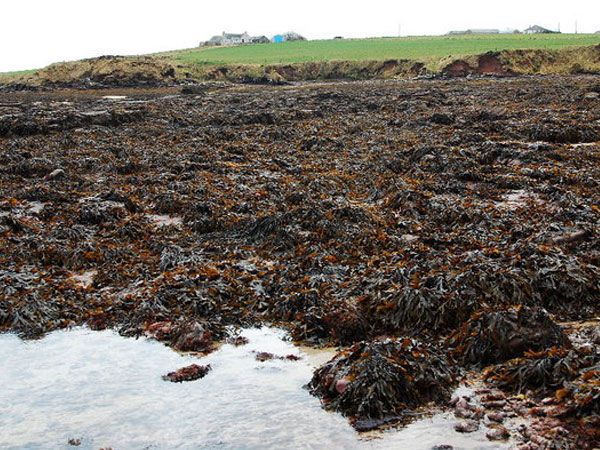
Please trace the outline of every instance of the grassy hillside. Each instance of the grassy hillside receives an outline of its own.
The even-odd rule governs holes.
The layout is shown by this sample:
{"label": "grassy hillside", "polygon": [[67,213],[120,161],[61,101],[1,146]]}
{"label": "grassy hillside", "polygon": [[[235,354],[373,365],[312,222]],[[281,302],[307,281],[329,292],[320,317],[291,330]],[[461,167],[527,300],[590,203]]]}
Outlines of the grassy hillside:
{"label": "grassy hillside", "polygon": [[490,51],[518,49],[558,49],[573,46],[586,46],[600,44],[600,35],[575,35],[563,34],[541,35],[510,35],[486,35],[452,36],[334,40],[313,41],[231,47],[215,47],[191,49],[167,53],[178,62],[206,65],[251,64],[285,64],[321,61],[354,61],[400,59],[406,59],[426,61],[443,58],[480,54]]}
{"label": "grassy hillside", "polygon": [[0,82],[17,78],[22,76],[34,74],[36,72],[35,68],[30,70],[26,70],[9,72],[0,72]]}
{"label": "grassy hillside", "polygon": [[[0,74],[0,84],[23,83],[31,85],[112,86],[166,85],[193,81],[268,82],[300,81],[334,79],[408,78],[428,74],[439,74],[456,61],[452,70],[459,68],[457,76],[469,74],[505,74],[600,73],[600,35],[553,35],[480,35],[312,41],[230,47],[195,48],[143,56],[102,57],[51,65],[41,70],[6,74]],[[480,55],[490,51],[499,52],[495,60],[480,64]]]}

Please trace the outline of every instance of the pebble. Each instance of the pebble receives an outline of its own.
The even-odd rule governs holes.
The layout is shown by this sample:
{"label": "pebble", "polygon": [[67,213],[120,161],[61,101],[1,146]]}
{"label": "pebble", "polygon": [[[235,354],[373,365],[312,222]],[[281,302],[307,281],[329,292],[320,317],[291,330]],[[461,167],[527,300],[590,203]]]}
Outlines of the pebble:
{"label": "pebble", "polygon": [[479,422],[478,422],[474,420],[466,420],[455,425],[455,431],[462,433],[471,433],[477,431],[479,428]]}
{"label": "pebble", "polygon": [[347,379],[343,378],[336,382],[335,388],[336,390],[339,394],[343,394],[347,388],[350,383],[351,382]]}
{"label": "pebble", "polygon": [[506,414],[501,412],[494,412],[487,414],[487,418],[491,421],[494,422],[501,423],[505,420],[506,416]]}
{"label": "pebble", "polygon": [[275,358],[275,355],[271,354],[273,353],[265,352],[260,352],[256,354],[255,359],[260,362],[263,362],[271,360]]}
{"label": "pebble", "polygon": [[457,418],[466,419],[471,419],[475,418],[476,413],[474,411],[463,408],[456,407],[454,414]]}
{"label": "pebble", "polygon": [[494,424],[492,429],[491,427],[486,433],[486,436],[488,439],[493,441],[506,440],[510,437],[509,431],[504,427],[500,425]]}
{"label": "pebble", "polygon": [[546,414],[546,409],[542,407],[534,407],[529,409],[529,414],[533,415],[534,416],[539,416],[539,417],[547,415]]}
{"label": "pebble", "polygon": [[204,377],[212,370],[210,365],[205,366],[201,366],[196,364],[192,364],[192,365],[182,368],[163,376],[162,379],[165,381],[169,381],[175,383],[179,383],[187,381],[194,381],[200,379]]}
{"label": "pebble", "polygon": [[492,401],[482,402],[482,405],[487,408],[502,408],[506,406],[507,402],[504,400],[494,400]]}

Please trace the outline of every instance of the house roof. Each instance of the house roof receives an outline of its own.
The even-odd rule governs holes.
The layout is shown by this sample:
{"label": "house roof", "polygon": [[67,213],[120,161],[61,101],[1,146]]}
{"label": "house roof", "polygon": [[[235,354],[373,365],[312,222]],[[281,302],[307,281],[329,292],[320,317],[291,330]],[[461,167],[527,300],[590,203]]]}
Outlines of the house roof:
{"label": "house roof", "polygon": [[545,28],[538,25],[534,25],[526,29],[525,31],[539,31],[548,32],[552,30],[550,30]]}
{"label": "house roof", "polygon": [[450,35],[474,34],[499,34],[501,30],[495,29],[470,29],[466,30],[453,30],[447,33]]}
{"label": "house roof", "polygon": [[247,35],[247,33],[235,34],[237,33],[223,33],[223,37],[229,39],[238,39],[243,37]]}
{"label": "house roof", "polygon": [[474,34],[498,34],[500,30],[496,29],[470,29],[466,31],[473,33]]}

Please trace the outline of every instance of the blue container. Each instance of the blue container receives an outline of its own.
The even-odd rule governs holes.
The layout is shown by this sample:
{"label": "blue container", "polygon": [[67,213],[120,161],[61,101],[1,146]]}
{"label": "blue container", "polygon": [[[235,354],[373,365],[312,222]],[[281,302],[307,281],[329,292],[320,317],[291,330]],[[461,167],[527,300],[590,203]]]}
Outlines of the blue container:
{"label": "blue container", "polygon": [[275,35],[273,38],[273,42],[276,43],[283,43],[285,39],[284,38],[282,35]]}

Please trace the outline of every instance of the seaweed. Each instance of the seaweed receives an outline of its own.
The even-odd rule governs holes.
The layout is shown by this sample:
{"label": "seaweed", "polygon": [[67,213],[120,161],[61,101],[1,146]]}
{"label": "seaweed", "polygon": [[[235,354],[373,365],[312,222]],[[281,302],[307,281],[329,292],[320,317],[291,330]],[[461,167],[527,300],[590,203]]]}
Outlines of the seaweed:
{"label": "seaweed", "polygon": [[389,416],[401,416],[429,402],[443,403],[449,400],[452,386],[456,383],[456,374],[441,353],[432,346],[428,346],[409,338],[388,339],[377,341],[361,342],[338,354],[329,362],[316,370],[309,386],[311,393],[322,398],[325,407],[356,419],[379,419]]}
{"label": "seaweed", "polygon": [[555,346],[569,345],[568,338],[562,330],[547,314],[542,308],[531,308],[521,305],[506,309],[496,310],[483,310],[476,313],[459,329],[449,337],[448,344],[452,349],[452,355],[463,364],[485,365],[493,363],[497,363],[521,356],[528,351],[540,351]]}
{"label": "seaweed", "polygon": [[[103,92],[60,89],[3,93],[0,119],[0,247],[0,329],[31,337],[74,325],[115,329],[126,336],[150,335],[173,347],[206,353],[233,328],[271,323],[287,329],[295,340],[314,345],[380,345],[387,335],[397,348],[399,336],[432,343],[429,353],[458,359],[443,364],[473,369],[486,364],[507,363],[494,369],[507,376],[506,390],[552,391],[579,378],[564,369],[563,356],[549,356],[552,346],[571,352],[563,331],[554,323],[590,319],[600,314],[600,245],[598,229],[600,214],[598,114],[585,97],[598,83],[586,75],[496,80],[428,80],[318,84],[294,88],[216,85],[202,86],[200,97],[180,94],[179,89],[124,88],[122,99],[103,99]],[[419,406],[426,395],[396,391],[397,386],[411,387],[399,368],[413,360],[400,350],[386,349],[356,361],[365,375],[352,398],[331,393],[350,414],[356,414],[364,396],[361,414],[388,417],[367,419],[359,427],[368,427]],[[377,388],[385,402],[379,406],[366,388],[379,372],[384,375]],[[582,418],[593,418],[593,408],[582,411]],[[580,339],[593,344],[592,333]],[[525,356],[530,350],[547,356]],[[581,382],[581,393],[592,388]]]}
{"label": "seaweed", "polygon": [[189,381],[194,381],[198,379],[204,378],[212,369],[211,365],[201,366],[196,364],[192,364],[192,365],[178,369],[177,371],[171,372],[161,378],[165,381],[169,381],[175,383],[179,383]]}
{"label": "seaweed", "polygon": [[511,360],[504,364],[490,368],[485,374],[485,379],[505,390],[519,393],[527,389],[547,394],[552,393],[576,377],[582,369],[590,366],[594,360],[590,355],[582,355],[575,350],[562,348],[554,348],[539,352],[527,352],[524,357]]}

